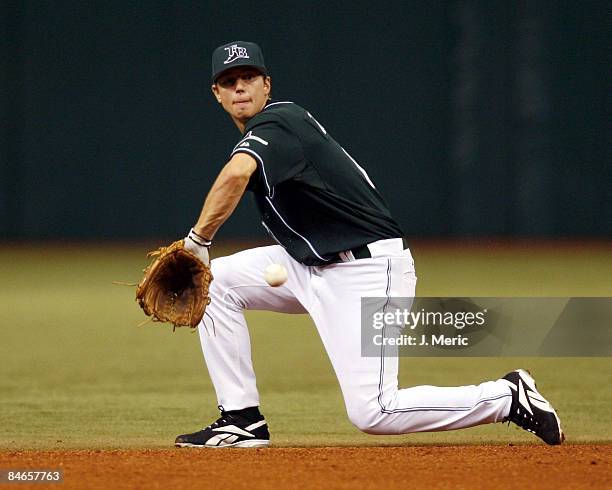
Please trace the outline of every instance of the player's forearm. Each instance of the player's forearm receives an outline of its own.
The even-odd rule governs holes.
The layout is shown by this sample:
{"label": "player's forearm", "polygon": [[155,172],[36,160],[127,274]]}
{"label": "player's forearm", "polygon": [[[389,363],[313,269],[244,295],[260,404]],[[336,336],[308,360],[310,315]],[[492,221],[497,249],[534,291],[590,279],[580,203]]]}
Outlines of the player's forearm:
{"label": "player's forearm", "polygon": [[217,178],[210,191],[205,201],[202,211],[194,229],[198,234],[211,240],[222,225],[234,211],[246,189],[250,176],[254,170],[249,162],[242,161],[230,161],[223,169]]}

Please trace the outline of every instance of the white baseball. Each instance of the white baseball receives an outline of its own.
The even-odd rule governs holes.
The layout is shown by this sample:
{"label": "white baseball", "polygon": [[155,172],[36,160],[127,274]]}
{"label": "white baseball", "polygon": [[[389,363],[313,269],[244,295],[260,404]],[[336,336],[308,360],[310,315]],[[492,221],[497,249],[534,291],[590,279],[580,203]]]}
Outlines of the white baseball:
{"label": "white baseball", "polygon": [[288,277],[287,269],[281,264],[273,263],[266,267],[264,274],[264,278],[269,285],[273,287],[277,287],[285,283]]}

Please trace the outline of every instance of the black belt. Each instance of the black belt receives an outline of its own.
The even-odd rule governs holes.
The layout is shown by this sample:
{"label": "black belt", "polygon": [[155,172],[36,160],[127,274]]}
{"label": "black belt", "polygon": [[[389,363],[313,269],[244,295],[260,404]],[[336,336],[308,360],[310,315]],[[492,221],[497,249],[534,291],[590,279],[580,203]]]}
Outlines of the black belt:
{"label": "black belt", "polygon": [[[371,253],[366,243],[365,245],[361,245],[350,250],[353,256],[356,260],[361,259],[372,258]],[[402,237],[403,245],[404,250],[409,248],[407,239],[404,237]]]}

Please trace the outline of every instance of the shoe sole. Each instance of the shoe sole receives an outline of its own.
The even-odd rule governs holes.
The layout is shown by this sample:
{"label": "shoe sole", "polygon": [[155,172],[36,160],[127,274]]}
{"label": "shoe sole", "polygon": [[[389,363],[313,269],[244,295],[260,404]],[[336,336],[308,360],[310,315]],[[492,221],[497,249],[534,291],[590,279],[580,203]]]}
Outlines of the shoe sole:
{"label": "shoe sole", "polygon": [[534,379],[531,375],[529,371],[522,369],[517,369],[518,374],[529,387],[533,391],[543,400],[545,400],[554,415],[556,419],[559,430],[559,438],[560,442],[556,444],[562,444],[565,440],[565,435],[562,429],[561,423],[556,411],[549,402],[537,389],[536,383]]}
{"label": "shoe sole", "polygon": [[267,447],[270,445],[270,441],[266,440],[248,440],[244,441],[240,441],[232,444],[224,444],[219,446],[207,445],[200,445],[189,443],[175,443],[175,447],[179,447],[204,448],[213,448],[211,449],[220,448],[258,448]]}

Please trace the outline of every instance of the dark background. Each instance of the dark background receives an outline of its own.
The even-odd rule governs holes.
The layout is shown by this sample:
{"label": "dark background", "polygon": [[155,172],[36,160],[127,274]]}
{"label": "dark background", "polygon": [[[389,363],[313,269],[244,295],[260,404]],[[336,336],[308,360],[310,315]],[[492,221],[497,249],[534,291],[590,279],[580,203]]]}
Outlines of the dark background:
{"label": "dark background", "polygon": [[[120,238],[181,237],[196,219],[207,191],[240,134],[210,95],[210,54],[216,46],[234,40],[252,40],[262,45],[273,80],[273,94],[277,100],[292,100],[308,108],[367,170],[409,236],[518,236],[539,237],[612,236],[610,96],[610,10],[608,2],[495,1],[401,2],[174,2],[149,0],[138,2],[90,2],[44,1],[2,2],[0,83],[2,126],[0,145],[0,238]],[[247,197],[219,235],[233,239],[264,236],[255,212]]]}

